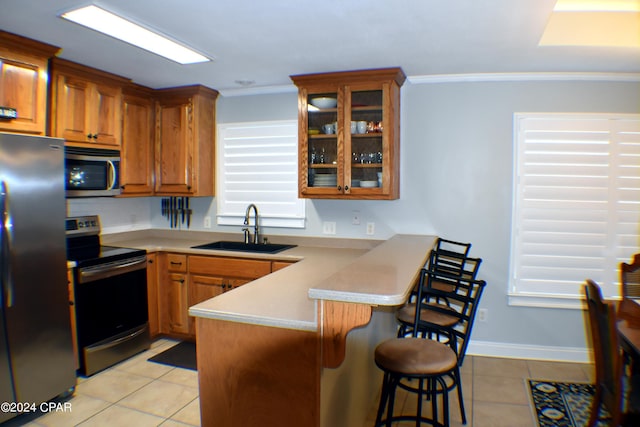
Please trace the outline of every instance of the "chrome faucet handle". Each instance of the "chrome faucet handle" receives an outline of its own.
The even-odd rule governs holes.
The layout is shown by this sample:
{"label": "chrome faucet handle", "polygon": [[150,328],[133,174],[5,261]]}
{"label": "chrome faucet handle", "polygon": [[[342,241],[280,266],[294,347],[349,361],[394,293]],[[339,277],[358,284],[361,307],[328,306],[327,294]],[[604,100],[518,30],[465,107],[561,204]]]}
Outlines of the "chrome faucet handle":
{"label": "chrome faucet handle", "polygon": [[250,232],[248,228],[243,228],[242,230],[244,233],[244,243],[250,243]]}

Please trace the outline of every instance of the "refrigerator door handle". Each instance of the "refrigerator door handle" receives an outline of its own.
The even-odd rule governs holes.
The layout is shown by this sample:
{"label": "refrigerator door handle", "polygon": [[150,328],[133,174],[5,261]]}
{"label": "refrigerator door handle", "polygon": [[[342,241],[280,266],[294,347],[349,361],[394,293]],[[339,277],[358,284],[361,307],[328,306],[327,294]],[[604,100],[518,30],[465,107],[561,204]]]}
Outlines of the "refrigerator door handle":
{"label": "refrigerator door handle", "polygon": [[9,192],[5,181],[0,181],[0,188],[0,252],[1,274],[2,288],[0,294],[0,302],[8,308],[13,307],[13,286],[10,267],[10,262],[9,258],[10,254],[12,233],[12,221],[9,208]]}

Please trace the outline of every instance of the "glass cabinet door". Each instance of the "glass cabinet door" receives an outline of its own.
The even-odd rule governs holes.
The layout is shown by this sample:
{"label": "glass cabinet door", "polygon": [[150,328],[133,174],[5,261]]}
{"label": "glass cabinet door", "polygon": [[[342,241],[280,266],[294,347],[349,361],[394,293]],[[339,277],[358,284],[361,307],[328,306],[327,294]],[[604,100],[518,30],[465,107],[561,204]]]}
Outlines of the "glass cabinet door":
{"label": "glass cabinet door", "polygon": [[339,113],[342,109],[338,102],[339,93],[335,92],[315,93],[307,95],[307,132],[308,136],[307,159],[307,178],[306,192],[310,194],[338,194],[342,192],[342,182],[343,178],[342,167],[342,150],[339,150],[339,140],[341,140],[341,122]]}
{"label": "glass cabinet door", "polygon": [[349,157],[346,161],[347,169],[346,174],[349,180],[347,184],[351,194],[380,194],[384,188],[385,154],[389,153],[386,147],[384,114],[383,107],[383,90],[347,90],[345,98],[347,106],[346,117],[348,121],[345,125],[345,150]]}
{"label": "glass cabinet door", "polygon": [[400,67],[347,72],[325,73],[290,76],[298,88],[299,146],[299,197],[335,199],[390,200],[399,198],[400,120],[400,89],[406,77]]}

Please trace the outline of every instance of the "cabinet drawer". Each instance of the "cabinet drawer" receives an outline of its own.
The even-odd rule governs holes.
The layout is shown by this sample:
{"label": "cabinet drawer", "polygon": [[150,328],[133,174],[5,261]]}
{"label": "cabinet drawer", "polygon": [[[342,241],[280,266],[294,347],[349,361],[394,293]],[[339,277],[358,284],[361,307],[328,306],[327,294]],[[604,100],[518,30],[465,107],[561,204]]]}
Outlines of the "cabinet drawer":
{"label": "cabinet drawer", "polygon": [[233,277],[238,278],[255,279],[266,275],[271,272],[271,262],[269,261],[221,257],[189,256],[189,269],[190,273]]}
{"label": "cabinet drawer", "polygon": [[182,254],[167,254],[167,265],[169,271],[180,272],[187,272],[187,256]]}

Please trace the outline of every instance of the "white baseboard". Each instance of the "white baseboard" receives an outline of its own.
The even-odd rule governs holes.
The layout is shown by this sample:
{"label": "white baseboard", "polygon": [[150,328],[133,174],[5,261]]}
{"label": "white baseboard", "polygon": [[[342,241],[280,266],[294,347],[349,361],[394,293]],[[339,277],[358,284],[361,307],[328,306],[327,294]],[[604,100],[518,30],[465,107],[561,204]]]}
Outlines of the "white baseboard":
{"label": "white baseboard", "polygon": [[593,361],[590,350],[585,348],[568,347],[542,346],[481,341],[477,341],[471,340],[467,349],[467,354],[477,356],[501,357],[523,359],[549,360],[558,361],[586,363],[592,363]]}

